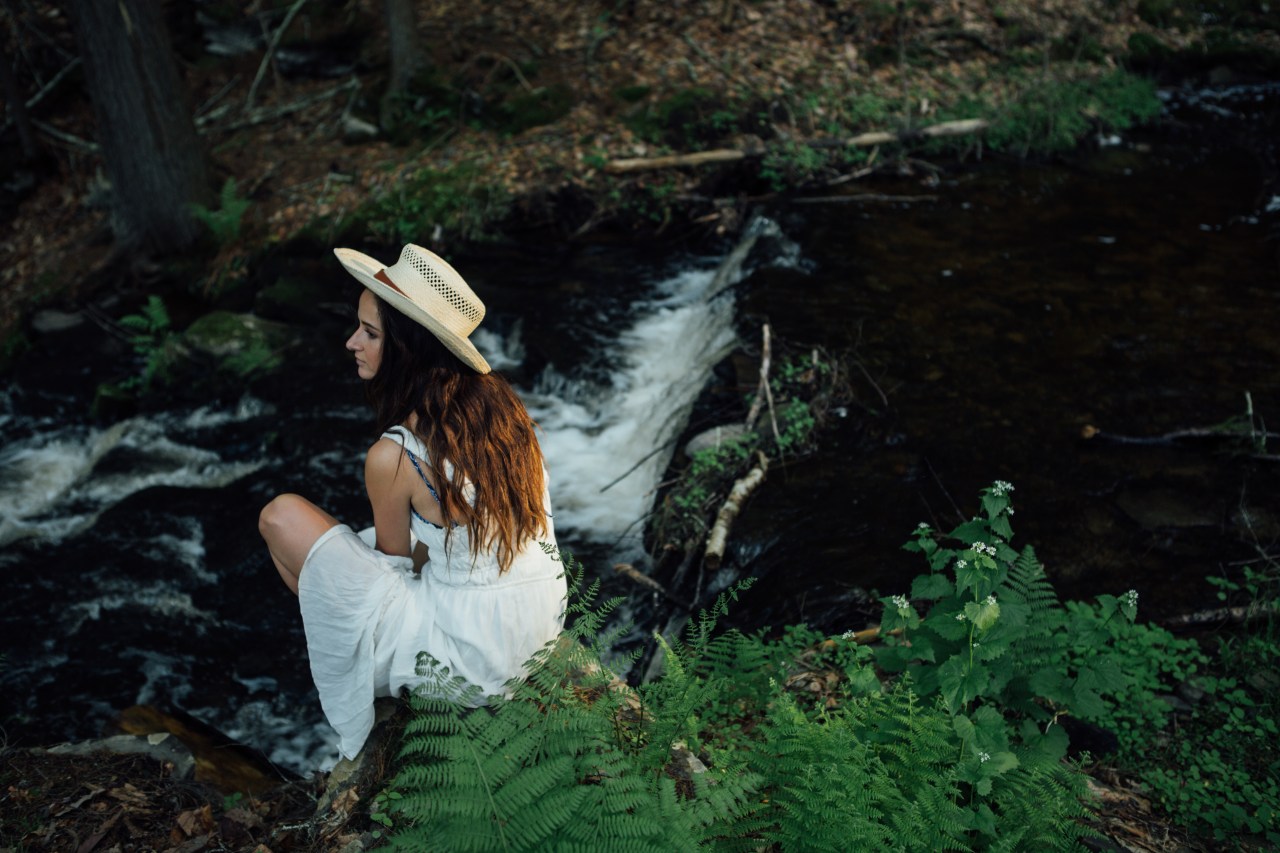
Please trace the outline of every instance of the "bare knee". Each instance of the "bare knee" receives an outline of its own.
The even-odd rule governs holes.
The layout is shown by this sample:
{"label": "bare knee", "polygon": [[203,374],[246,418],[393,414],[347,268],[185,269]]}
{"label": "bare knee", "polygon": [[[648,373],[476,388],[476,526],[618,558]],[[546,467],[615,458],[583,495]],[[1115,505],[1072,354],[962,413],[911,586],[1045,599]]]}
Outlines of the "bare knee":
{"label": "bare knee", "polygon": [[268,543],[278,539],[282,532],[289,528],[291,518],[296,518],[305,500],[298,495],[285,493],[277,496],[264,506],[260,513],[259,520],[259,532]]}

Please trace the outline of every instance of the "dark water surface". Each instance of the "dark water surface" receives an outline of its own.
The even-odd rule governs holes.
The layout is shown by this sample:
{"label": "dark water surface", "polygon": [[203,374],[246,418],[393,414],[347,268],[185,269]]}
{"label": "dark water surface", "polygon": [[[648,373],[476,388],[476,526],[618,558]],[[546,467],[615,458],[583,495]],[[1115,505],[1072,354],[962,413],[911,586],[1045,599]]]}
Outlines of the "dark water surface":
{"label": "dark water surface", "polygon": [[[1270,88],[1230,120],[1173,103],[1171,124],[1059,165],[965,167],[926,183],[926,171],[866,188],[917,200],[795,203],[768,212],[799,249],[800,265],[779,247],[729,295],[709,302],[698,296],[728,246],[702,256],[632,245],[492,249],[455,259],[489,304],[493,341],[564,460],[580,451],[624,472],[667,433],[644,422],[685,417],[665,407],[673,387],[710,366],[732,335],[725,314],[751,348],[765,319],[787,343],[847,354],[854,398],[831,426],[817,457],[775,468],[734,529],[729,570],[763,578],[732,613],[737,624],[777,626],[802,619],[836,633],[877,618],[868,592],[900,593],[923,565],[898,548],[919,520],[944,528],[977,511],[976,490],[999,478],[1015,484],[1015,543],[1033,543],[1066,594],[1080,596],[1137,588],[1148,616],[1195,610],[1209,598],[1205,575],[1229,570],[1280,540],[1280,464],[1243,457],[1219,440],[1154,445],[1081,438],[1085,425],[1128,437],[1220,423],[1244,412],[1247,391],[1259,418],[1280,426],[1280,348],[1273,149],[1254,140],[1275,123],[1276,93]],[[359,384],[341,344],[349,330],[341,272],[328,257],[280,259],[289,273],[332,283],[339,310],[308,319],[286,375],[216,399],[179,401],[170,411],[103,425],[89,417],[87,399],[127,354],[91,327],[41,337],[0,394],[0,652],[0,719],[11,744],[95,736],[116,710],[141,701],[183,707],[300,770],[318,764],[332,751],[308,675],[297,605],[274,576],[256,533],[257,508],[279,491],[298,491],[357,524],[369,522],[358,473],[371,436]],[[553,499],[566,509],[564,541],[602,575],[618,553],[636,559],[647,484],[629,482],[604,494],[552,468]],[[633,611],[644,621],[648,600],[637,596]]]}
{"label": "dark water surface", "polygon": [[[783,225],[817,267],[811,275],[765,270],[752,279],[739,315],[768,319],[784,338],[853,351],[866,372],[852,371],[857,398],[831,452],[771,477],[767,498],[754,501],[741,523],[754,532],[752,568],[767,581],[745,603],[744,619],[777,625],[805,618],[839,630],[867,589],[901,593],[925,563],[897,549],[919,520],[945,530],[977,511],[977,490],[1000,478],[1015,484],[1015,544],[1032,543],[1062,591],[1075,597],[1138,589],[1148,617],[1195,610],[1213,600],[1205,575],[1230,571],[1280,542],[1280,464],[1230,454],[1241,446],[1207,439],[1158,446],[1081,438],[1086,425],[1122,436],[1152,436],[1244,415],[1249,394],[1260,425],[1280,426],[1280,281],[1277,263],[1277,200],[1266,154],[1243,138],[1208,138],[1174,130],[1140,135],[1062,166],[980,168],[929,187],[916,178],[877,188],[882,194],[933,195],[936,201],[798,205]],[[1265,114],[1274,125],[1274,89]]]}

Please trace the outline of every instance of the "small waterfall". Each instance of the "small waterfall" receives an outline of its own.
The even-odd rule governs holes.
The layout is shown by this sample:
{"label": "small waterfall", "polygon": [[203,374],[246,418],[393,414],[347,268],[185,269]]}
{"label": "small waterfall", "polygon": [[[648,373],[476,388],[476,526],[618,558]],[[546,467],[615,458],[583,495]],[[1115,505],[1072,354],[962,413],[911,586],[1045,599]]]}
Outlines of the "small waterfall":
{"label": "small waterfall", "polygon": [[571,531],[573,536],[599,544],[621,544],[618,558],[638,559],[642,524],[652,504],[656,487],[674,452],[673,442],[685,426],[696,399],[709,380],[714,367],[739,344],[733,328],[735,302],[731,289],[748,272],[748,260],[761,238],[772,238],[770,264],[794,264],[798,248],[783,239],[778,225],[764,218],[753,221],[739,245],[716,266],[687,268],[654,283],[652,297],[634,305],[628,326],[619,331],[604,354],[611,369],[606,382],[548,368],[525,396],[526,403],[543,430],[543,447],[552,477],[551,487],[559,531]]}

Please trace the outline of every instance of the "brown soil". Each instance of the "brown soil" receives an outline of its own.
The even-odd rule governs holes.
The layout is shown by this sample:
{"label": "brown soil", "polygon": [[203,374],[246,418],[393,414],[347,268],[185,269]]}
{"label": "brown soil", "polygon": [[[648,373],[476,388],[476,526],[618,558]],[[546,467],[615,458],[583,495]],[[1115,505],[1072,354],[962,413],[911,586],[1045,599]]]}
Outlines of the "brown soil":
{"label": "brown soil", "polygon": [[[562,118],[509,136],[465,120],[431,128],[430,140],[343,142],[342,119],[348,108],[371,120],[385,80],[385,39],[379,0],[332,1],[303,7],[284,42],[358,44],[358,99],[333,80],[284,80],[267,73],[254,105],[279,117],[243,127],[246,96],[262,57],[256,52],[222,60],[200,53],[198,32],[179,40],[185,74],[219,181],[229,176],[252,202],[242,240],[208,259],[207,269],[236,276],[255,251],[290,239],[309,226],[321,241],[367,199],[395,193],[417,170],[470,162],[515,200],[518,217],[552,225],[567,241],[608,223],[636,224],[627,200],[660,184],[663,211],[639,216],[646,227],[665,227],[676,209],[687,227],[721,231],[735,226],[733,198],[743,187],[709,181],[707,169],[613,176],[600,169],[607,160],[659,154],[662,147],[638,138],[625,122],[628,113],[695,88],[731,110],[758,112],[758,133],[718,139],[686,139],[680,147],[748,147],[808,140],[828,133],[822,122],[844,98],[872,94],[899,106],[894,114],[921,126],[961,95],[979,92],[998,103],[1009,83],[992,66],[1031,52],[1049,57],[1078,42],[1103,55],[1100,62],[1056,62],[1054,74],[1093,75],[1115,65],[1132,33],[1147,33],[1174,49],[1204,38],[1201,25],[1178,19],[1178,26],[1159,30],[1139,18],[1137,0],[1038,0],[1009,4],[962,0],[923,4],[715,0],[666,2],[481,4],[456,0],[423,5],[418,24],[438,73],[453,95],[487,102],[563,87],[573,104]],[[59,133],[40,135],[45,152],[36,187],[15,209],[0,243],[0,334],[9,332],[34,306],[75,306],[113,256],[107,214],[101,206],[101,162],[86,146],[95,132],[82,81],[73,73],[32,114]],[[30,0],[1,22],[7,54],[37,66],[46,81],[77,52],[63,5]],[[115,281],[147,283],[155,268],[131,257]],[[292,3],[202,4],[202,8],[244,15],[261,5],[283,9]],[[618,95],[625,88],[648,87],[642,105],[630,104]],[[417,240],[438,247],[458,234],[426,233]],[[168,15],[192,23],[189,4],[172,3]],[[1280,36],[1257,31],[1248,38],[1275,47]],[[290,108],[324,92],[332,93],[296,110]]]}

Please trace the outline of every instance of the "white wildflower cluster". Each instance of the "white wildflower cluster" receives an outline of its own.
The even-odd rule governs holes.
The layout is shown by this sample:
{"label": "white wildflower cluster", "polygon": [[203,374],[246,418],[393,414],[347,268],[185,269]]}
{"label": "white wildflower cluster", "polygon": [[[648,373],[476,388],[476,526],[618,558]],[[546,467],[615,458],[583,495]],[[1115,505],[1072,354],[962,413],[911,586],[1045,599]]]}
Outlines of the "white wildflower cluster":
{"label": "white wildflower cluster", "polygon": [[998,480],[993,484],[992,493],[996,496],[1002,496],[1014,490],[1014,486],[1006,481]]}
{"label": "white wildflower cluster", "polygon": [[856,637],[855,631],[851,629],[844,632],[841,636],[842,640],[850,641],[854,641]]}
{"label": "white wildflower cluster", "polygon": [[990,756],[987,752],[983,751],[978,753],[978,756],[980,763],[984,763],[990,760]]}
{"label": "white wildflower cluster", "polygon": [[1007,515],[1012,516],[1014,513],[1014,509],[1011,507],[1006,507],[1005,512]]}
{"label": "white wildflower cluster", "polygon": [[995,605],[997,602],[995,596],[992,594],[987,597],[985,601],[986,605]]}
{"label": "white wildflower cluster", "polygon": [[964,559],[957,559],[956,565],[956,569],[959,570],[965,569],[968,565],[968,562]]}
{"label": "white wildflower cluster", "polygon": [[962,612],[958,612],[955,617],[957,621],[962,621],[962,622],[966,620],[966,615]]}
{"label": "white wildflower cluster", "polygon": [[996,554],[996,548],[992,545],[978,541],[971,546],[972,550],[979,554],[982,554],[993,558]]}
{"label": "white wildflower cluster", "polygon": [[890,600],[893,605],[899,609],[906,609],[910,607],[909,600],[903,595],[893,595]]}
{"label": "white wildflower cluster", "polygon": [[1136,609],[1139,595],[1135,589],[1131,589],[1121,597],[1123,603]]}
{"label": "white wildflower cluster", "polygon": [[931,530],[931,526],[925,522],[919,522],[916,527],[917,532],[927,532]]}

